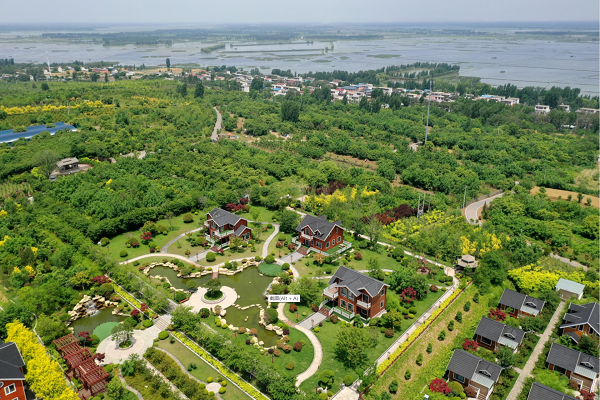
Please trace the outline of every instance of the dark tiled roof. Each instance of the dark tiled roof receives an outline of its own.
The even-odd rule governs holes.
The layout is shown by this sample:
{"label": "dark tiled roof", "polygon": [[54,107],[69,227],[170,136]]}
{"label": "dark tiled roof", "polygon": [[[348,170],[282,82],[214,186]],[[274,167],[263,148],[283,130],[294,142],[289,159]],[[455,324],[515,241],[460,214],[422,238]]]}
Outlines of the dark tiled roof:
{"label": "dark tiled roof", "polygon": [[526,303],[532,303],[535,305],[535,309],[541,312],[542,309],[545,303],[545,301],[508,289],[505,289],[499,302],[499,303],[513,308],[517,310],[521,310],[525,306],[532,306]]}
{"label": "dark tiled roof", "polygon": [[576,325],[584,324],[588,324],[598,333],[600,333],[600,306],[597,302],[587,303],[588,304],[579,305],[571,303],[569,307],[569,312],[564,315],[564,323],[559,327],[563,328]]}
{"label": "dark tiled roof", "polygon": [[239,236],[245,231],[243,230],[249,229],[251,229],[246,226],[242,225],[236,230],[235,230],[234,234],[235,236]]}
{"label": "dark tiled roof", "polygon": [[4,343],[0,345],[0,379],[5,379],[24,380],[25,378],[20,368],[26,365],[16,344],[12,342],[8,343]]}
{"label": "dark tiled roof", "polygon": [[[479,378],[489,379],[496,383],[502,370],[501,367],[463,350],[459,349],[454,351],[453,355],[447,367],[448,370],[454,373],[461,375],[466,378],[472,380],[476,380]],[[488,372],[489,376],[484,372]]]}
{"label": "dark tiled roof", "polygon": [[539,383],[535,382],[532,386],[527,398],[527,400],[577,400],[576,398],[568,395]]}
{"label": "dark tiled roof", "polygon": [[341,281],[335,286],[348,288],[355,296],[359,296],[361,294],[360,290],[364,289],[373,297],[379,293],[383,287],[388,285],[380,281],[369,276],[346,267],[340,266],[329,281],[329,285],[334,284],[337,278]]}
{"label": "dark tiled roof", "polygon": [[309,227],[314,237],[320,240],[325,240],[329,235],[333,229],[333,228],[337,226],[341,228],[341,221],[337,220],[333,223],[328,221],[324,215],[316,217],[310,215],[306,215],[295,230],[299,232],[303,231],[305,227]]}
{"label": "dark tiled roof", "polygon": [[569,371],[574,371],[578,367],[582,367],[586,364],[591,365],[591,368],[587,367],[591,372],[598,373],[600,372],[600,366],[599,359],[589,355],[559,344],[553,342],[546,361],[550,364],[556,365]]}
{"label": "dark tiled roof", "polygon": [[212,211],[208,213],[211,217],[214,222],[219,226],[223,226],[229,224],[234,225],[242,218],[237,215],[224,210],[220,208],[215,207]]}
{"label": "dark tiled roof", "polygon": [[498,342],[501,337],[505,337],[520,344],[525,334],[525,332],[519,329],[510,326],[489,318],[483,317],[478,325],[475,333],[485,338]]}

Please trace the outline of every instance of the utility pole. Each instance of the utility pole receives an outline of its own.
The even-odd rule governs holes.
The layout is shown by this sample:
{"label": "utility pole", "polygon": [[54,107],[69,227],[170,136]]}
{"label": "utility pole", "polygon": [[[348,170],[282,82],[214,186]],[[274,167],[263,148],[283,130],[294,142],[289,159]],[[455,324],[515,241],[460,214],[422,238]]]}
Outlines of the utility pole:
{"label": "utility pole", "polygon": [[466,207],[465,206],[466,200],[467,186],[465,186],[465,188],[463,200],[463,204],[462,208]]}
{"label": "utility pole", "polygon": [[418,205],[417,210],[418,210],[417,213],[417,219],[419,219],[420,215],[420,203],[421,193],[419,193]]}
{"label": "utility pole", "polygon": [[424,146],[427,142],[428,132],[428,124],[430,108],[431,92],[431,79],[430,82],[430,90],[428,100],[427,119],[426,128],[426,132]]}

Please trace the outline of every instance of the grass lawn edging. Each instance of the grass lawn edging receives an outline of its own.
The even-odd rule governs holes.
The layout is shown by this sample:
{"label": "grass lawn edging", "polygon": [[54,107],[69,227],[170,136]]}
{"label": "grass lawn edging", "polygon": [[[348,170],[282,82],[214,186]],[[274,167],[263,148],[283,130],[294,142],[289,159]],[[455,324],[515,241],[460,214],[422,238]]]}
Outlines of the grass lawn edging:
{"label": "grass lawn edging", "polygon": [[187,348],[206,362],[218,372],[225,376],[236,386],[243,392],[252,398],[259,400],[270,400],[269,398],[252,385],[244,380],[203,349],[184,334],[175,330],[174,332],[171,332],[172,336]]}
{"label": "grass lawn edging", "polygon": [[393,365],[406,349],[416,341],[438,317],[439,315],[449,307],[460,294],[464,292],[465,289],[458,289],[435,310],[430,317],[411,334],[409,336],[406,341],[401,344],[391,355],[377,367],[377,379],[383,375],[391,365]]}

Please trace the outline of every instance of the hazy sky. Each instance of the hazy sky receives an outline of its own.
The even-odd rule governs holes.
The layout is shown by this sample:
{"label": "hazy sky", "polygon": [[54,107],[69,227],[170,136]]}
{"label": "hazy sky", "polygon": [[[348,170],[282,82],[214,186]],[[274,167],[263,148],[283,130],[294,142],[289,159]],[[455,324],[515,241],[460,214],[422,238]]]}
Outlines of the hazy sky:
{"label": "hazy sky", "polygon": [[162,23],[166,24],[181,23],[217,24],[238,23],[331,23],[362,22],[468,22],[541,21],[598,21],[600,11],[598,0],[411,0],[307,0],[302,1],[276,0],[265,0],[245,1],[239,0],[217,1],[187,0],[111,0],[94,1],[68,0],[59,3],[46,0],[0,0],[0,23],[8,24],[37,23],[51,24],[60,23],[128,23],[145,24]]}

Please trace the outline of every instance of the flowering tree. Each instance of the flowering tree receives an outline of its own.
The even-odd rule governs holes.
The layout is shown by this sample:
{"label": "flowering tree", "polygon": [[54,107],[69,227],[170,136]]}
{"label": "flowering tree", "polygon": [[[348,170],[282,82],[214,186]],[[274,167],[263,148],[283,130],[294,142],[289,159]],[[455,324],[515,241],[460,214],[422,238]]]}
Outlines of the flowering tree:
{"label": "flowering tree", "polygon": [[132,317],[136,317],[139,316],[140,312],[138,309],[134,309],[130,314]]}
{"label": "flowering tree", "polygon": [[450,394],[451,390],[448,385],[445,381],[439,378],[435,378],[430,384],[429,387],[431,391],[446,394]]}
{"label": "flowering tree", "polygon": [[100,362],[102,362],[104,360],[105,356],[105,354],[103,353],[96,353],[94,356],[94,358]]}
{"label": "flowering tree", "polygon": [[143,312],[143,313],[147,311],[148,311],[149,308],[147,304],[145,303],[141,303],[140,306],[141,312]]}
{"label": "flowering tree", "polygon": [[594,400],[596,395],[594,392],[589,392],[585,390],[581,390],[581,399],[584,400]]}
{"label": "flowering tree", "polygon": [[100,275],[95,277],[91,278],[92,282],[102,285],[100,284],[104,284],[110,282],[110,279],[107,277],[103,275]]}
{"label": "flowering tree", "polygon": [[79,337],[83,338],[83,340],[82,341],[85,346],[88,340],[90,340],[90,335],[88,331],[83,331],[79,333],[78,336]]}
{"label": "flowering tree", "polygon": [[478,347],[478,343],[476,341],[468,339],[465,339],[464,344],[463,342],[462,346],[465,351],[473,351],[473,352],[477,351]]}
{"label": "flowering tree", "polygon": [[417,299],[417,292],[411,287],[407,287],[401,292],[400,296],[400,300],[407,303],[411,304],[413,302]]}
{"label": "flowering tree", "polygon": [[148,244],[149,241],[153,239],[152,233],[150,232],[143,232],[140,236],[141,239],[144,244]]}
{"label": "flowering tree", "polygon": [[497,321],[504,321],[506,318],[506,313],[505,313],[498,308],[491,308],[489,313],[488,316],[489,318],[494,319]]}

